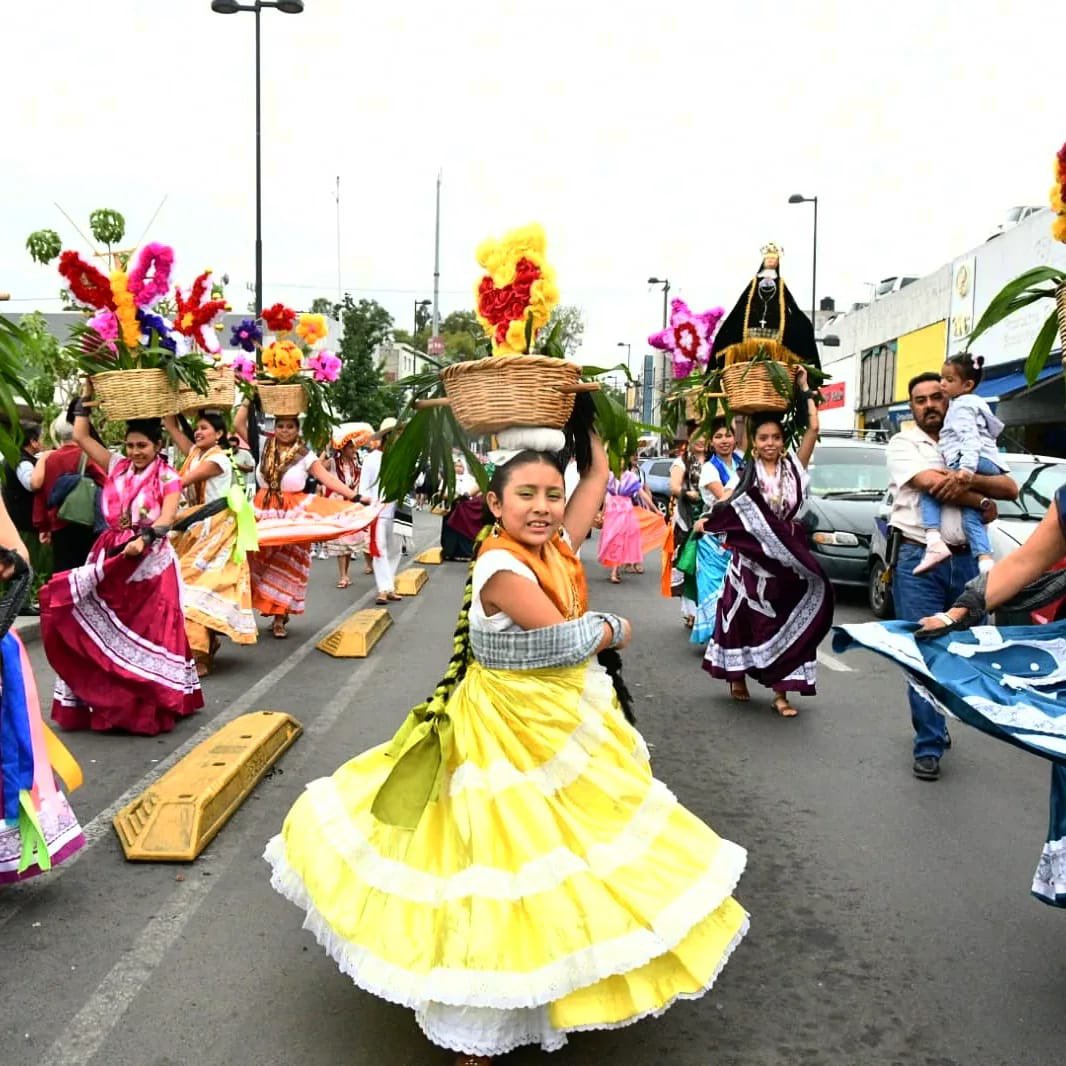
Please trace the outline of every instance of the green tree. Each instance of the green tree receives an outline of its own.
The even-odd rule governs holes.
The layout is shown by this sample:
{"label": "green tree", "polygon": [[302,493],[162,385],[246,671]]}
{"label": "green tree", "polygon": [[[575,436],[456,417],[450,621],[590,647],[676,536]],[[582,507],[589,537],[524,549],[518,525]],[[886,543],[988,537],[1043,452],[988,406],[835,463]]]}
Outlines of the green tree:
{"label": "green tree", "polygon": [[339,416],[345,420],[365,421],[377,426],[384,417],[396,414],[397,401],[385,387],[380,369],[375,362],[375,353],[381,343],[393,334],[393,319],[387,310],[375,301],[362,299],[357,303],[347,293],[338,309],[344,332],[339,352],[343,360],[341,375],[332,389],[332,402]]}
{"label": "green tree", "polygon": [[316,298],[311,302],[310,313],[315,314],[321,314],[333,316],[338,306],[334,301],[322,296]]}
{"label": "green tree", "polygon": [[22,392],[27,402],[42,415],[44,422],[50,421],[59,411],[64,410],[79,388],[79,366],[72,348],[60,344],[49,331],[41,312],[34,312],[22,317],[19,324],[26,338],[22,350]]}
{"label": "green tree", "polygon": [[554,308],[546,325],[537,336],[541,338],[549,335],[557,324],[561,324],[559,339],[567,358],[573,356],[581,344],[585,327],[582,309],[576,306],[559,304]]}

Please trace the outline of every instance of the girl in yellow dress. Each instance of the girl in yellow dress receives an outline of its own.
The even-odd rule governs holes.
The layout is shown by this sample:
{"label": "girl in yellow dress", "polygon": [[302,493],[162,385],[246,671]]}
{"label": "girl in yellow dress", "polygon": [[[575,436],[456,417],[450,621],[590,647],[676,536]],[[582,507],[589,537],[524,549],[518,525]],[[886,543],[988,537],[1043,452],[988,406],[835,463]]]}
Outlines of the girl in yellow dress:
{"label": "girl in yellow dress", "polygon": [[744,849],[719,837],[652,776],[646,745],[626,718],[598,653],[626,646],[631,631],[627,620],[588,611],[585,577],[574,550],[586,538],[604,494],[608,471],[603,447],[593,437],[590,463],[568,505],[557,455],[523,450],[496,469],[485,501],[496,523],[484,531],[467,583],[449,670],[429,701],[414,709],[392,742],[355,757],[328,778],[310,782],[265,850],[275,888],[306,911],[305,925],[359,987],[410,1008],[430,1041],[460,1053],[457,1063],[484,1063],[525,1043],[560,1049],[569,1031],[620,1027],[707,992],[747,928],[747,914],[731,895],[747,861]]}
{"label": "girl in yellow dress", "polygon": [[194,655],[198,677],[209,674],[223,634],[236,644],[255,644],[258,634],[252,606],[251,578],[246,552],[255,550],[255,518],[226,448],[227,426],[221,414],[207,410],[199,412],[191,440],[174,415],[163,420],[176,447],[187,456],[179,472],[188,502],[195,507],[226,498],[228,508],[192,525],[189,530],[176,536],[173,545],[179,559],[182,578],[182,600],[186,633]]}

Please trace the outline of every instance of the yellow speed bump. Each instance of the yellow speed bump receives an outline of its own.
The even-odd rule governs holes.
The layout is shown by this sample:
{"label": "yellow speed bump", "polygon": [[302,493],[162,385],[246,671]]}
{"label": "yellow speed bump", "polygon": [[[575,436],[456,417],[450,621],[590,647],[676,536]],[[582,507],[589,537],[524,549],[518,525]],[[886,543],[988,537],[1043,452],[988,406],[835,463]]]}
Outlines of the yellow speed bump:
{"label": "yellow speed bump", "polygon": [[365,657],[393,622],[386,608],[359,610],[346,620],[317,644],[317,648],[334,657]]}
{"label": "yellow speed bump", "polygon": [[128,861],[192,861],[201,853],[276,760],[285,752],[302,732],[302,726],[288,714],[275,711],[261,711],[244,714],[222,727],[213,736],[200,743],[156,782],[115,816],[113,823]]}
{"label": "yellow speed bump", "polygon": [[395,589],[398,594],[405,596],[415,596],[428,581],[428,575],[425,569],[418,567],[410,567],[396,574],[395,583]]}
{"label": "yellow speed bump", "polygon": [[415,556],[414,561],[422,564],[431,565],[438,565],[442,563],[442,550],[440,546],[427,549]]}

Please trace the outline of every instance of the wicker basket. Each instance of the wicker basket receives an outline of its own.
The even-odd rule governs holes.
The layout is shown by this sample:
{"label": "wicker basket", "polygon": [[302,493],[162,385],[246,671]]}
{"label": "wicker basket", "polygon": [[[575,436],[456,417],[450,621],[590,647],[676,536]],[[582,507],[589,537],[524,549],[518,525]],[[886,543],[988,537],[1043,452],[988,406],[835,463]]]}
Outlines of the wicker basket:
{"label": "wicker basket", "polygon": [[455,416],[464,429],[473,434],[487,434],[518,426],[532,426],[562,429],[573,411],[575,392],[580,391],[581,367],[559,359],[532,355],[488,356],[479,360],[454,363],[442,372],[444,388]]}
{"label": "wicker basket", "polygon": [[262,405],[264,413],[276,417],[294,417],[307,413],[307,395],[301,384],[268,384],[258,383],[257,389]]}
{"label": "wicker basket", "polygon": [[231,409],[234,403],[236,389],[234,371],[228,367],[219,367],[206,370],[207,386],[206,393],[200,394],[187,387],[179,389],[179,397],[182,412],[206,408],[219,408],[225,410]]}
{"label": "wicker basket", "polygon": [[127,420],[141,418],[156,418],[175,414],[181,409],[178,390],[172,388],[164,369],[135,369],[101,372],[91,376],[95,397],[108,420]]}
{"label": "wicker basket", "polygon": [[795,385],[797,367],[779,364],[788,376],[790,384],[790,396],[783,396],[775,387],[766,362],[745,362],[728,365],[722,373],[722,385],[732,413],[745,415],[763,412],[782,412],[787,410],[791,401],[791,391]]}

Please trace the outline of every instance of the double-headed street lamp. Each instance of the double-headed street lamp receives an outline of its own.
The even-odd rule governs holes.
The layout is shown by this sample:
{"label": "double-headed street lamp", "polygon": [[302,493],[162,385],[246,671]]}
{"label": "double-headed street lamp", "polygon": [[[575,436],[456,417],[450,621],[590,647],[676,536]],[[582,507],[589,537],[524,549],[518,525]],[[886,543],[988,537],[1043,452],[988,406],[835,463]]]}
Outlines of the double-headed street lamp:
{"label": "double-headed street lamp", "polygon": [[226,15],[242,12],[252,12],[255,16],[255,108],[256,210],[255,273],[255,313],[258,318],[263,308],[262,247],[261,145],[261,88],[260,65],[260,12],[266,8],[275,8],[286,14],[301,14],[304,9],[304,0],[256,0],[252,3],[242,4],[232,0],[211,0],[211,11]]}
{"label": "double-headed street lamp", "polygon": [[794,194],[789,197],[788,204],[812,203],[814,208],[813,219],[812,285],[811,318],[812,328],[816,329],[816,314],[817,310],[816,297],[817,244],[818,224],[818,196],[806,197],[800,194]]}
{"label": "double-headed street lamp", "polygon": [[665,329],[668,323],[668,298],[670,287],[670,281],[667,279],[660,279],[656,277],[651,277],[647,280],[649,285],[662,285],[663,289],[663,303],[662,328]]}

